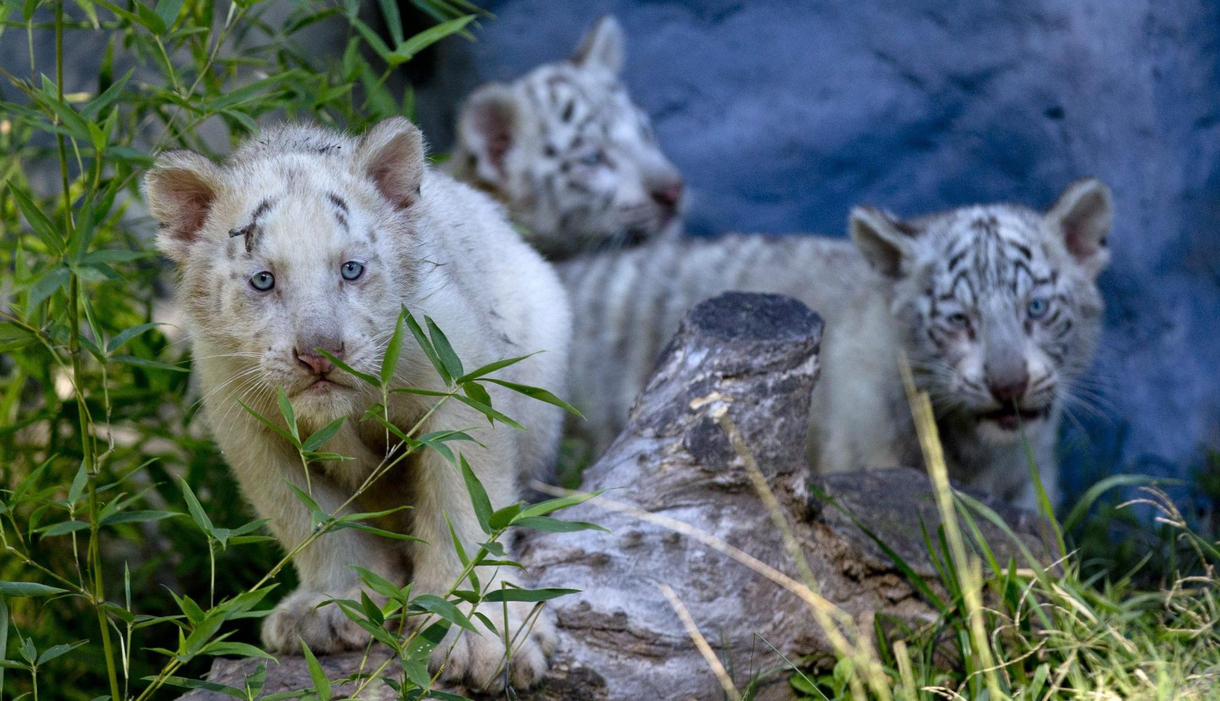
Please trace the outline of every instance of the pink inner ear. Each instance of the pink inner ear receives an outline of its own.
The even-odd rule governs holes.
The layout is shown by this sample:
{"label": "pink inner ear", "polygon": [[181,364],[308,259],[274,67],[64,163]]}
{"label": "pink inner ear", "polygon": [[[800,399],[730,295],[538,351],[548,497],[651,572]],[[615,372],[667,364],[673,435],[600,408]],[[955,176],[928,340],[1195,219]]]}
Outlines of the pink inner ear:
{"label": "pink inner ear", "polygon": [[483,105],[477,110],[475,122],[476,129],[483,139],[486,158],[498,169],[502,169],[504,156],[512,146],[511,133],[511,118],[504,106],[493,103],[488,103]]}

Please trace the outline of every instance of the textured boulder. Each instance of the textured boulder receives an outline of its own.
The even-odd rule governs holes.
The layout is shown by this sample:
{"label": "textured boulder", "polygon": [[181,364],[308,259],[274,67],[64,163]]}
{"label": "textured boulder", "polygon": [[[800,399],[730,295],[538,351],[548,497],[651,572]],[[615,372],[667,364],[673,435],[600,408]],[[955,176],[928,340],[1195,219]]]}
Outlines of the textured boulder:
{"label": "textured boulder", "polygon": [[[803,453],[810,393],[817,377],[822,320],[794,299],[770,295],[730,293],[702,303],[686,317],[633,410],[624,433],[584,476],[585,490],[609,489],[610,505],[594,500],[562,512],[563,519],[597,522],[611,531],[531,535],[521,545],[519,555],[539,586],[579,588],[581,592],[551,602],[562,642],[543,686],[521,697],[541,700],[718,698],[722,691],[660,587],[668,584],[722,659],[736,659],[736,682],[743,687],[753,672],[783,663],[758,636],[791,658],[829,654],[833,651],[806,604],[797,596],[708,543],[708,535],[797,580],[800,576],[742,458],[748,452],[779,505],[822,595],[846,612],[867,632],[878,612],[910,621],[930,621],[935,615],[860,526],[869,529],[894,549],[922,577],[936,574],[921,541],[921,522],[933,532],[940,521],[926,475],[910,468],[812,478]],[[281,690],[308,686],[308,673],[302,658],[286,657],[268,670],[268,689]],[[1039,520],[979,496],[1003,515],[1034,551],[1040,551]],[[209,679],[232,684],[254,668],[255,661],[217,660]],[[980,520],[980,528],[1002,562],[1016,556],[1016,549],[999,530]],[[792,698],[785,672],[763,682],[760,699]],[[359,654],[322,658],[333,677],[357,670]],[[728,425],[737,431],[738,444],[729,439]]]}

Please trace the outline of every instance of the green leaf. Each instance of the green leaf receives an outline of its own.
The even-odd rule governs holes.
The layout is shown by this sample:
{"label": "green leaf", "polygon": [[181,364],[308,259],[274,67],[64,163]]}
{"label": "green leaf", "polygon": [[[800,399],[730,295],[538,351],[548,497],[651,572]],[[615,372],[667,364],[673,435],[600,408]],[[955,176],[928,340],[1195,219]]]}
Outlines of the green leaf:
{"label": "green leaf", "polygon": [[[167,676],[160,680],[165,684],[177,687],[210,691],[241,699],[247,698],[243,691],[230,686],[204,680],[197,680],[174,676]],[[143,677],[143,681],[155,681],[159,678],[152,676]]]}
{"label": "green leaf", "polygon": [[483,366],[460,377],[455,380],[459,385],[469,381],[479,378],[503,368],[513,365],[533,356],[538,354],[537,352],[526,355],[496,361]]}
{"label": "green leaf", "polygon": [[428,612],[436,615],[444,620],[476,634],[480,634],[471,622],[457,607],[454,603],[436,596],[424,594],[411,601],[411,608]]}
{"label": "green leaf", "polygon": [[404,339],[404,317],[406,312],[404,307],[396,322],[395,330],[385,352],[380,370],[381,387],[387,387],[393,378],[398,364]]}
{"label": "green leaf", "polygon": [[506,587],[488,592],[484,597],[484,602],[536,602],[547,601],[564,596],[580,592],[580,590],[560,588],[524,589]]}
{"label": "green leaf", "polygon": [[384,625],[384,616],[381,611],[368,596],[366,592],[361,589],[361,605],[365,613],[369,620],[379,626]]}
{"label": "green leaf", "polygon": [[447,371],[431,341],[425,334],[415,318],[404,308],[406,325],[412,333],[418,344],[434,367],[439,375],[447,386],[454,384],[451,376]]}
{"label": "green leaf", "polygon": [[572,414],[583,418],[583,414],[574,407],[562,400],[552,393],[544,389],[529,386],[492,378],[488,378],[486,381],[497,384],[534,399],[540,401],[560,407]]}
{"label": "green leaf", "polygon": [[438,356],[450,376],[455,378],[461,376],[464,372],[461,361],[443,332],[430,317],[425,316],[425,321],[428,327],[431,340]]}
{"label": "green leaf", "polygon": [[209,644],[200,653],[213,656],[228,655],[235,655],[243,657],[257,657],[279,662],[276,658],[257,647],[249,644],[237,642],[220,641]]}
{"label": "green leaf", "polygon": [[586,530],[597,530],[605,532],[610,532],[605,528],[594,523],[561,520],[548,517],[527,517],[517,519],[512,522],[513,526],[548,532],[572,532]]}
{"label": "green leaf", "polygon": [[79,262],[83,265],[90,265],[102,263],[120,263],[131,262],[152,257],[156,255],[153,251],[137,251],[121,249],[104,249],[90,252],[81,257]]}
{"label": "green leaf", "polygon": [[516,503],[495,511],[489,518],[489,523],[492,529],[498,530],[511,525],[524,506],[522,503]]}
{"label": "green leaf", "polygon": [[164,511],[148,510],[137,510],[135,511],[126,511],[108,516],[100,521],[100,525],[104,526],[125,523],[140,523],[151,522],[181,516],[179,513]]}
{"label": "green leaf", "polygon": [[346,420],[347,416],[341,416],[309,436],[301,445],[301,450],[305,452],[313,452],[325,445],[338,431]]}
{"label": "green leaf", "polygon": [[391,39],[396,46],[400,44],[404,41],[404,36],[401,17],[396,0],[379,0],[379,5],[382,11],[384,21],[390,32]]}
{"label": "green leaf", "polygon": [[121,78],[113,83],[81,109],[81,117],[91,122],[99,118],[103,111],[117,99],[134,73],[134,67]]}
{"label": "green leaf", "polygon": [[324,349],[317,348],[316,351],[329,360],[338,368],[358,378],[372,386],[376,387],[380,386],[378,378],[372,375],[358,371],[353,368]]}
{"label": "green leaf", "polygon": [[415,542],[426,543],[423,539],[403,533],[378,528],[365,523],[341,521],[335,525],[334,530],[341,530],[349,528],[358,530],[383,537],[406,542]]}
{"label": "green leaf", "polygon": [[489,523],[493,509],[486,491],[464,456],[459,456],[460,467],[476,516],[483,531],[490,535],[493,531]]}
{"label": "green leaf", "polygon": [[404,61],[409,60],[424,49],[441,40],[453,34],[461,32],[475,18],[473,14],[451,20],[442,23],[418,33],[404,42],[400,43],[391,55],[397,59]]}
{"label": "green leaf", "polygon": [[34,582],[14,581],[0,581],[0,597],[9,598],[37,597],[54,595],[67,592],[67,590]]}
{"label": "green leaf", "polygon": [[292,483],[287,483],[290,488],[296,495],[311,511],[325,516],[325,513],[314,499],[308,494]]}
{"label": "green leaf", "polygon": [[460,394],[454,394],[453,398],[475,409],[488,418],[490,422],[499,421],[513,428],[520,430],[525,430],[525,427],[509,417],[487,405]]}
{"label": "green leaf", "polygon": [[90,642],[89,640],[82,640],[69,644],[63,644],[55,645],[41,652],[38,657],[37,664],[40,665],[46,663]]}
{"label": "green leaf", "polygon": [[180,478],[180,487],[187,505],[188,511],[191,517],[203,532],[210,537],[214,537],[215,528],[209,517],[206,513],[187,482],[184,478]]}
{"label": "green leaf", "polygon": [[277,391],[277,399],[280,412],[294,440],[294,445],[301,447],[298,428],[295,415],[294,410],[281,386]]}
{"label": "green leaf", "polygon": [[91,526],[88,522],[73,520],[61,522],[48,526],[44,526],[37,529],[33,532],[39,533],[42,537],[49,537],[59,536],[87,529]]}
{"label": "green leaf", "polygon": [[85,461],[82,459],[80,466],[67,495],[67,502],[69,507],[73,507],[79,500],[83,494],[88,478]]}
{"label": "green leaf", "polygon": [[125,355],[113,355],[111,361],[154,369],[183,373],[189,373],[191,369],[157,361]]}
{"label": "green leaf", "polygon": [[307,663],[311,679],[313,683],[314,689],[321,701],[330,701],[332,693],[331,685],[324,671],[314,655],[304,641],[298,638]]}
{"label": "green leaf", "polygon": [[240,400],[237,402],[252,416],[261,423],[272,430],[293,445],[299,448],[299,443],[295,437],[282,428],[274,424]]}
{"label": "green leaf", "polygon": [[350,566],[357,572],[362,582],[375,592],[392,599],[398,597],[400,593],[400,588],[392,582],[378,574],[360,566]]}
{"label": "green leaf", "polygon": [[462,388],[466,395],[471,399],[491,407],[492,405],[492,400],[485,388],[478,384],[473,382],[462,384]]}
{"label": "green leaf", "polygon": [[260,663],[254,672],[245,677],[245,687],[248,699],[253,699],[258,696],[265,684],[266,672],[266,665]]}
{"label": "green leaf", "polygon": [[602,489],[589,493],[585,493],[549,500],[535,504],[523,510],[514,523],[518,522],[522,519],[538,516],[542,516],[582,503],[603,493],[608,490]]}
{"label": "green leaf", "polygon": [[172,27],[176,20],[183,6],[184,0],[159,0],[156,5],[155,12],[166,28]]}
{"label": "green leaf", "polygon": [[59,231],[35,203],[23,192],[10,184],[8,190],[16,202],[23,215],[33,231],[40,239],[51,253],[58,254],[62,252],[62,244],[61,235]]}
{"label": "green leaf", "polygon": [[124,330],[109,340],[106,345],[106,353],[112,353],[120,347],[136,337],[162,324],[154,322],[140,324]]}
{"label": "green leaf", "polygon": [[27,308],[32,310],[57,291],[68,283],[71,273],[69,269],[63,266],[57,266],[45,272],[34,282],[29,291]]}

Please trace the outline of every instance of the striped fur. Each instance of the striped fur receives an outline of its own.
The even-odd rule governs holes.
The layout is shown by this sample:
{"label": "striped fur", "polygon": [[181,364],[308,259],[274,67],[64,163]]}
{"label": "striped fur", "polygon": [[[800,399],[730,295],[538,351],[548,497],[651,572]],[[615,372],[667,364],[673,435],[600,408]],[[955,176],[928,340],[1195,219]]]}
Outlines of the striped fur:
{"label": "striped fur", "polygon": [[[775,237],[732,235],[712,240],[684,240],[580,258],[557,266],[572,298],[574,313],[573,365],[569,380],[574,403],[587,415],[582,427],[599,455],[619,432],[658,355],[685,313],[700,300],[730,290],[778,293],[796,297],[820,313],[826,322],[822,378],[814,394],[809,447],[812,464],[821,472],[921,463],[898,367],[899,352],[908,356],[921,387],[931,393],[952,476],[1005,498],[1031,504],[1033,495],[1016,426],[1018,410],[1052,496],[1057,475],[1053,448],[1062,406],[1072,398],[1072,384],[1089,367],[1100,333],[1101,299],[1094,280],[1109,256],[1103,241],[1109,226],[1109,197],[1103,184],[1091,180],[1073,184],[1048,214],[1008,205],[967,207],[910,221],[864,207],[852,213],[852,241],[813,236]],[[1028,377],[1027,390],[1005,408],[988,387],[1023,369]]]}
{"label": "striped fur", "polygon": [[511,84],[489,83],[472,94],[460,109],[456,143],[446,167],[457,178],[489,192],[505,203],[514,222],[528,230],[528,240],[547,256],[557,259],[594,249],[623,246],[679,234],[683,179],[661,150],[644,112],[632,103],[619,77],[622,64],[622,33],[615,19],[606,16],[592,29],[571,60],[544,64]]}

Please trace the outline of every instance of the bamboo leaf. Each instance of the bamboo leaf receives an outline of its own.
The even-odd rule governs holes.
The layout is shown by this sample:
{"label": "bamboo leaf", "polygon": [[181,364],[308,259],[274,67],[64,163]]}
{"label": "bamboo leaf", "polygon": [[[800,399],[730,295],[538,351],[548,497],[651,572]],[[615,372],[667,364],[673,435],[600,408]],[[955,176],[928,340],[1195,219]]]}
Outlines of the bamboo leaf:
{"label": "bamboo leaf", "polygon": [[311,679],[316,693],[321,701],[330,701],[332,694],[331,684],[321,666],[314,655],[304,641],[298,638],[307,663]]}
{"label": "bamboo leaf", "polygon": [[524,589],[506,587],[488,592],[484,597],[484,602],[536,602],[547,601],[564,596],[580,592],[580,590],[560,588]]}
{"label": "bamboo leaf", "polygon": [[34,582],[14,581],[0,581],[0,597],[7,598],[18,598],[47,596],[65,593],[65,589],[50,586]]}
{"label": "bamboo leaf", "polygon": [[380,370],[381,387],[387,387],[393,378],[399,360],[404,338],[404,322],[405,308],[396,321],[395,330],[385,352]]}
{"label": "bamboo leaf", "polygon": [[414,317],[404,307],[405,321],[408,328],[412,333],[417,342],[444,382],[447,386],[453,384],[453,377],[449,373],[439,357],[437,351]]}
{"label": "bamboo leaf", "polygon": [[431,340],[438,356],[450,377],[459,377],[464,373],[461,361],[443,332],[430,317],[425,316],[425,321],[428,327]]}
{"label": "bamboo leaf", "polygon": [[476,516],[483,531],[490,535],[493,531],[489,522],[493,511],[491,503],[486,491],[464,456],[459,456],[460,467]]}
{"label": "bamboo leaf", "polygon": [[309,436],[301,445],[301,450],[305,452],[313,452],[325,445],[338,431],[341,428],[347,417],[341,416]]}
{"label": "bamboo leaf", "polygon": [[494,383],[539,401],[557,406],[572,414],[583,418],[583,414],[574,407],[547,390],[539,388],[492,378],[488,378],[486,381]]}

